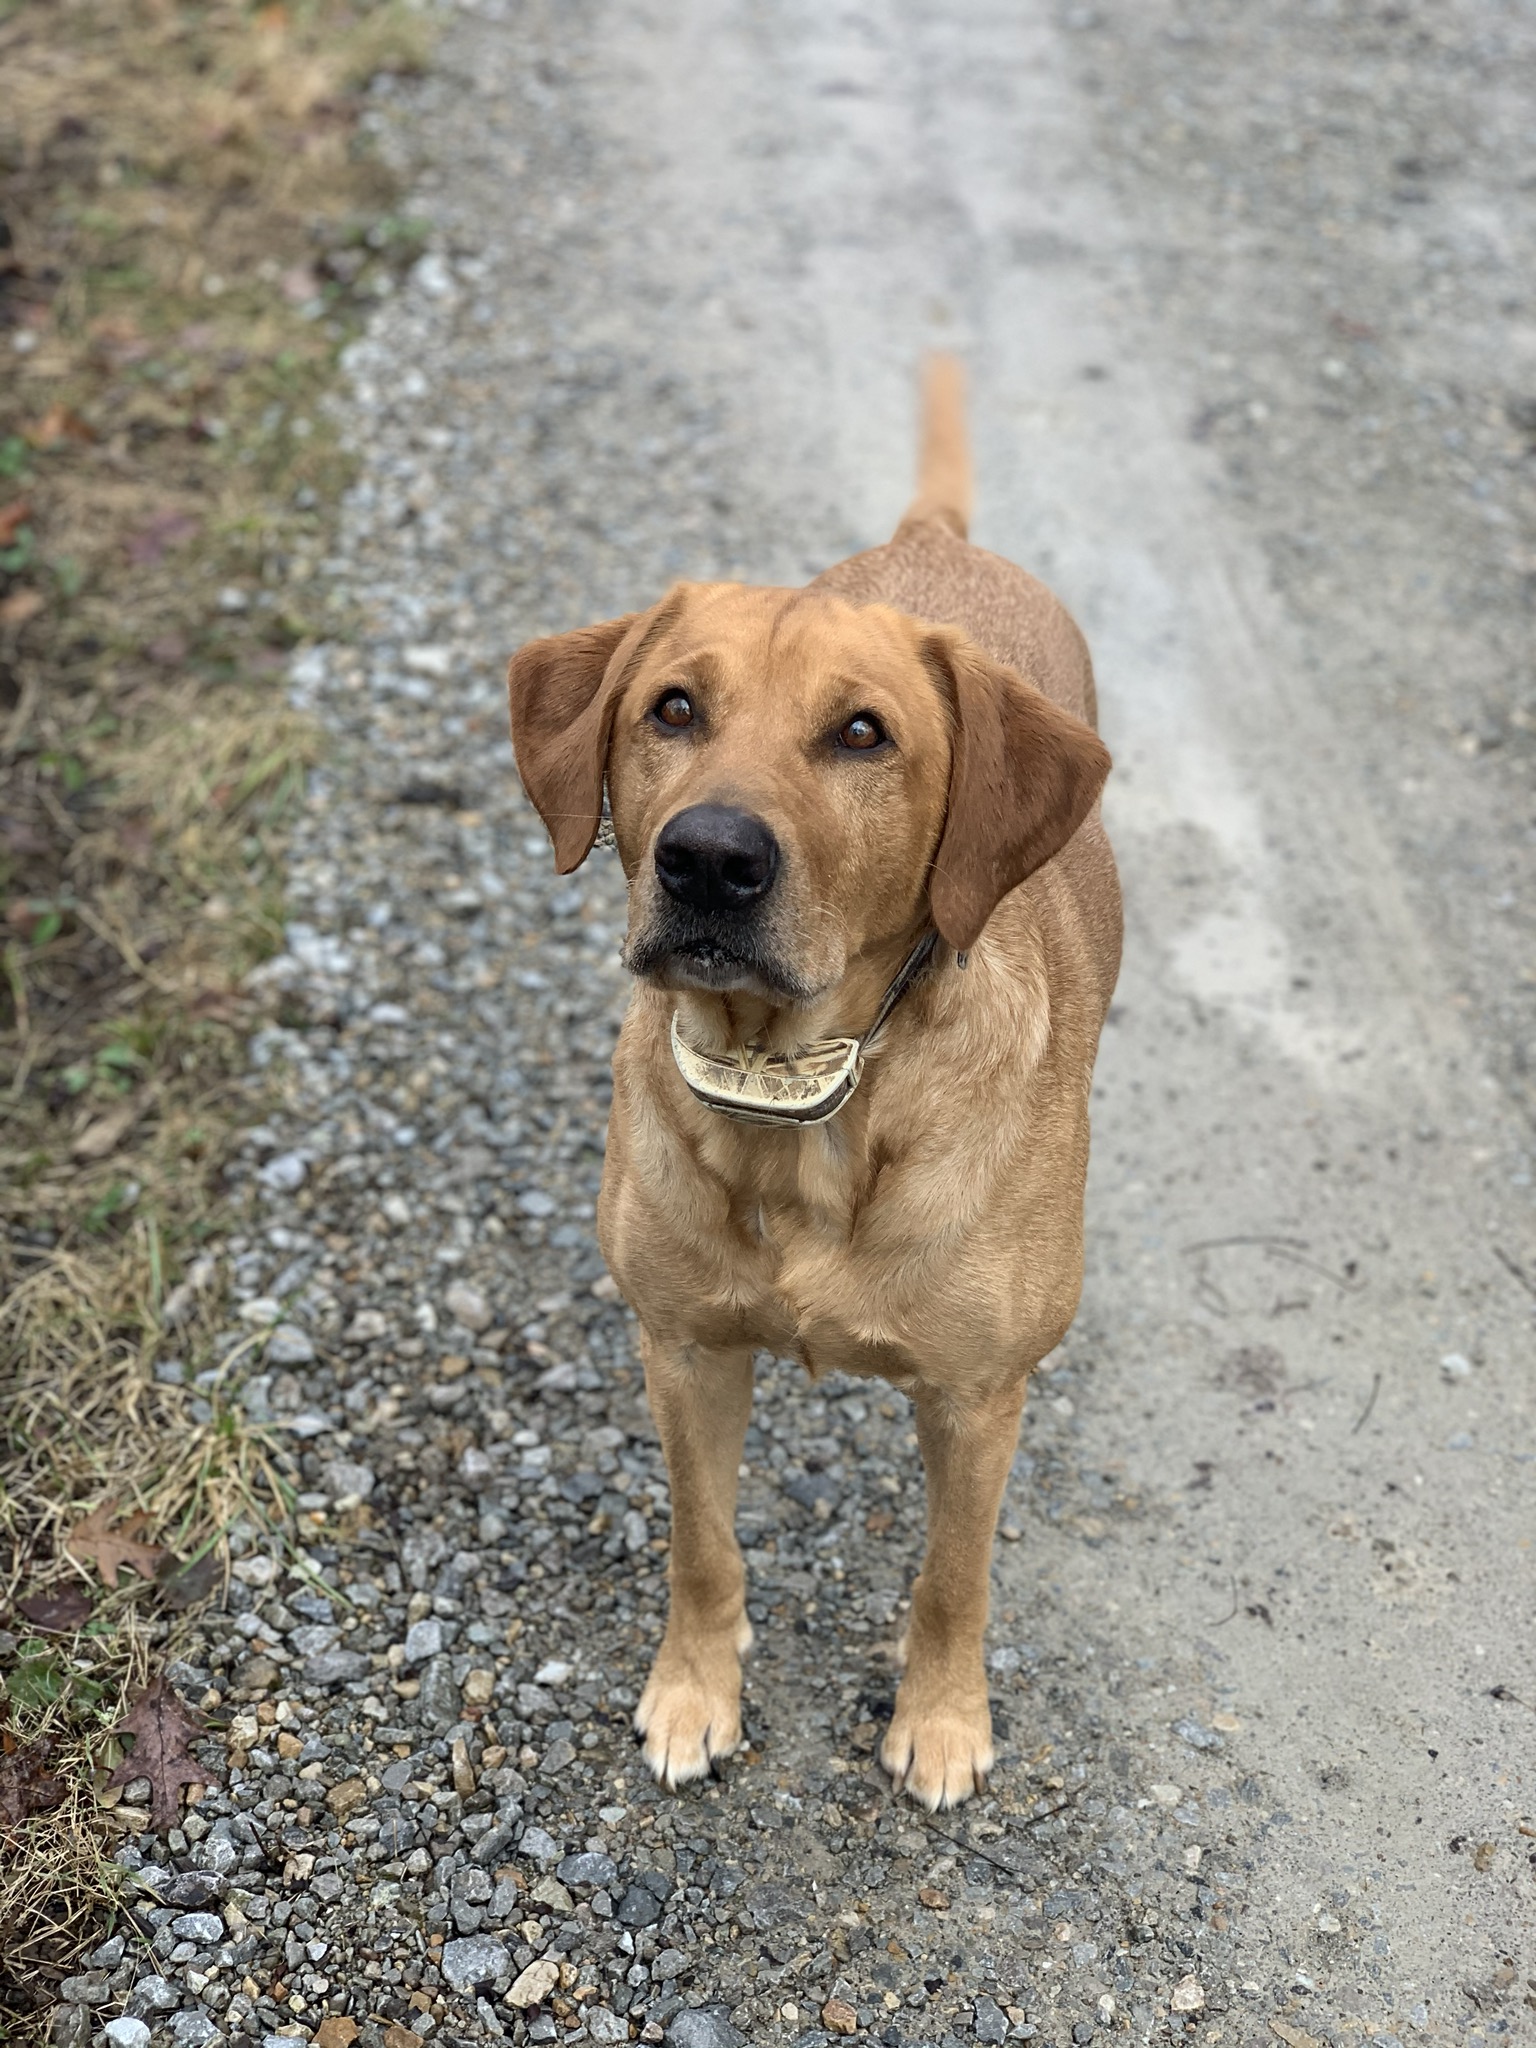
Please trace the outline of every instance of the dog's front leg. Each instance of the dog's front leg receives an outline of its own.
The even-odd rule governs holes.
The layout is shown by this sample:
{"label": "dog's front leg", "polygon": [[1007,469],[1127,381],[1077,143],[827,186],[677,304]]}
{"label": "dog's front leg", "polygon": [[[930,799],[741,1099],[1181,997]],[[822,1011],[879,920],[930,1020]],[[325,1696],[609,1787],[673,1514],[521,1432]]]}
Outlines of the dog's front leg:
{"label": "dog's front leg", "polygon": [[650,1769],[669,1787],[707,1775],[712,1759],[730,1754],[740,1742],[740,1658],[752,1639],[745,1611],[745,1574],[734,1531],[738,1470],[752,1400],[753,1375],[751,1351],[662,1346],[643,1332],[642,1347],[648,1396],[667,1462],[671,1492],[670,1609],[666,1633],[634,1718]]}
{"label": "dog's front leg", "polygon": [[913,1588],[911,1617],[904,1645],[906,1663],[893,1718],[882,1745],[881,1760],[897,1784],[931,1811],[957,1804],[982,1788],[994,1758],[982,1643],[987,1619],[990,1559],[997,1514],[1016,1445],[1023,1388],[983,1400],[969,1401],[923,1389],[915,1398],[916,1422],[927,1480],[928,1532],[923,1568]]}

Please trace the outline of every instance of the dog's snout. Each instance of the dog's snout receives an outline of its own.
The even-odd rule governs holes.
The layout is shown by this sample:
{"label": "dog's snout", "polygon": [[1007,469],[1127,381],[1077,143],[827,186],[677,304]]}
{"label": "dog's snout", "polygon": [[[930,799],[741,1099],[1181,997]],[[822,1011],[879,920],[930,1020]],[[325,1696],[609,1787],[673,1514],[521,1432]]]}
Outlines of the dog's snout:
{"label": "dog's snout", "polygon": [[677,813],[662,829],[656,842],[655,864],[662,887],[676,900],[698,910],[746,911],[770,890],[778,867],[779,849],[775,835],[760,818],[734,807],[700,803]]}

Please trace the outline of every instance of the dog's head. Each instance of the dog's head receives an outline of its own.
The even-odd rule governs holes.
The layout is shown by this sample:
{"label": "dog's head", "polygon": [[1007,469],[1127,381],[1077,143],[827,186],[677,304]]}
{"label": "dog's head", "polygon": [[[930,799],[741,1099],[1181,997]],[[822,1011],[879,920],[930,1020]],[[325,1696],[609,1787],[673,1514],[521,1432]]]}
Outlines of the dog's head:
{"label": "dog's head", "polygon": [[512,735],[522,782],[550,832],[560,873],[583,862],[599,829],[605,783],[631,900],[626,959],[633,972],[661,986],[743,991],[779,1002],[811,1002],[833,991],[851,962],[932,922],[952,946],[970,947],[1000,898],[1061,849],[1092,807],[1110,763],[1096,735],[1017,673],[997,665],[953,628],[931,626],[881,606],[856,607],[824,592],[685,583],[648,611],[525,645],[510,663]]}

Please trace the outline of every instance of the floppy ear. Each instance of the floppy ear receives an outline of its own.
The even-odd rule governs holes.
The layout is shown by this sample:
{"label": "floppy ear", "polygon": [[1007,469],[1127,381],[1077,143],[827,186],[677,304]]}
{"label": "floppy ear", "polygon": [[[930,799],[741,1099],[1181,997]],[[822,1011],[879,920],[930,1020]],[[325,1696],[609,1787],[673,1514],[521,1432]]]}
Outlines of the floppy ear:
{"label": "floppy ear", "polygon": [[926,635],[923,651],[951,694],[954,734],[947,815],[929,886],[933,919],[944,940],[962,952],[974,943],[999,900],[1062,849],[1092,809],[1110,767],[1110,756],[1095,732],[1018,674],[991,659],[958,632],[945,628]]}
{"label": "floppy ear", "polygon": [[559,874],[571,872],[584,861],[596,837],[601,819],[605,773],[616,698],[633,649],[624,645],[648,615],[632,614],[582,629],[529,642],[510,659],[508,681],[512,738],[521,781],[551,835]]}

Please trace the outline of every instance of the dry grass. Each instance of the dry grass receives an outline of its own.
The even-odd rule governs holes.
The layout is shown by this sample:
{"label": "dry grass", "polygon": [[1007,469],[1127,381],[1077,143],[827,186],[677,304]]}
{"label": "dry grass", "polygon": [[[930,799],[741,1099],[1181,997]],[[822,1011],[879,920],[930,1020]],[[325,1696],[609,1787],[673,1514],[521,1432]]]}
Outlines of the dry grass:
{"label": "dry grass", "polygon": [[[255,8],[229,0],[0,0],[0,369],[0,1325],[0,1633],[0,1766],[44,1742],[60,1803],[7,1824],[0,1797],[0,2038],[40,2038],[55,1987],[111,1908],[117,1818],[101,1797],[123,1701],[170,1654],[193,1580],[166,1586],[125,1572],[115,1591],[65,1548],[70,1528],[109,1502],[179,1561],[223,1560],[223,1536],[235,1518],[282,1520],[290,1504],[273,1451],[222,1398],[236,1359],[214,1357],[218,1302],[201,1298],[175,1336],[189,1384],[157,1381],[164,1298],[193,1252],[221,1227],[215,1190],[233,1126],[259,1109],[239,1087],[242,1043],[256,1017],[243,980],[281,933],[277,854],[317,735],[287,708],[280,678],[292,646],[345,628],[316,575],[346,468],[324,402],[340,344],[420,245],[360,127],[357,89],[381,70],[418,69],[427,54],[423,15],[395,0],[303,0]],[[82,1626],[49,1634],[21,1611],[72,1584],[91,1600]]]}

